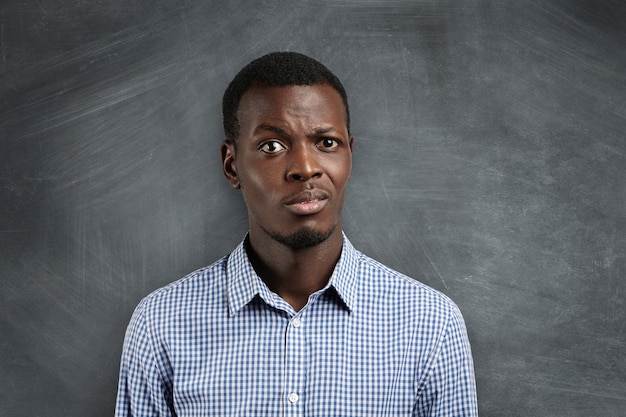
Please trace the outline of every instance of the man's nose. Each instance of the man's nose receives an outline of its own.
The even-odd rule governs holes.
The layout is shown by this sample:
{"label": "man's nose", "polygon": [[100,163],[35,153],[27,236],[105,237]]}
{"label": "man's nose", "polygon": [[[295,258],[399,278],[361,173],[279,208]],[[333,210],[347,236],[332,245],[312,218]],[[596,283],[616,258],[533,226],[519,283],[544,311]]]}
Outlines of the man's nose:
{"label": "man's nose", "polygon": [[290,181],[306,181],[312,178],[316,178],[322,176],[322,169],[317,158],[319,157],[315,148],[307,144],[300,144],[291,148],[291,152],[287,174],[287,179]]}

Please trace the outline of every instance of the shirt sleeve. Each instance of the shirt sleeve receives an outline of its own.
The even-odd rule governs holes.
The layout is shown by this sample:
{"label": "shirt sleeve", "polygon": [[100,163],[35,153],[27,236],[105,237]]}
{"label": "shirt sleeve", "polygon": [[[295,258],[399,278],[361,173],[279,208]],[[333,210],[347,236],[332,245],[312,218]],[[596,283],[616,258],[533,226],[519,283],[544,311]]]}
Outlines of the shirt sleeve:
{"label": "shirt sleeve", "polygon": [[137,308],[134,313],[126,332],[121,361],[115,417],[174,417],[171,385],[168,381],[163,363],[163,354],[159,354],[146,322],[145,313],[145,299]]}
{"label": "shirt sleeve", "polygon": [[449,318],[447,327],[441,341],[439,351],[430,370],[430,376],[426,382],[416,404],[413,415],[417,417],[478,417],[478,412],[474,371],[471,350],[464,321],[460,312],[455,305]]}

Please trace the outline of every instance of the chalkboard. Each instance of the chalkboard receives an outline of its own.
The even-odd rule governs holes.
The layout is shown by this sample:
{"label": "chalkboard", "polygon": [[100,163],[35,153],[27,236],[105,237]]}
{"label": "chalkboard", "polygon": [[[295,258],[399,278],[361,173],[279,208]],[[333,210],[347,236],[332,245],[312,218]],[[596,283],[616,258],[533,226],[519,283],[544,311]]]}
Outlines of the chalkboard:
{"label": "chalkboard", "polygon": [[147,293],[231,251],[248,229],[241,196],[227,186],[220,169],[221,93],[238,69],[252,59],[274,50],[300,51],[321,60],[343,80],[349,95],[355,140],[354,169],[344,212],[344,227],[352,242],[365,253],[449,295],[464,312],[474,353],[481,416],[626,416],[626,3],[620,0],[402,1],[161,1],[48,1],[2,1],[0,14],[0,416],[110,416],[113,412],[123,334],[135,305]]}

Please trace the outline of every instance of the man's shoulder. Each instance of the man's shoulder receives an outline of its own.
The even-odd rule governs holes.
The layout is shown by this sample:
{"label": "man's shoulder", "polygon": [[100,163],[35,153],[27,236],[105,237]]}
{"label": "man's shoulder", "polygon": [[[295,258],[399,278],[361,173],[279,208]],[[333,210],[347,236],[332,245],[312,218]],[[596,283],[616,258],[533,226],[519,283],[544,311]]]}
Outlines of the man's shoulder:
{"label": "man's shoulder", "polygon": [[149,314],[161,312],[168,309],[170,313],[183,307],[196,304],[199,300],[209,301],[209,298],[217,294],[219,287],[225,285],[225,274],[226,266],[229,255],[221,258],[209,265],[198,269],[177,280],[170,283],[153,291],[142,299],[136,308],[136,312],[148,313]]}
{"label": "man's shoulder", "polygon": [[458,307],[449,297],[440,291],[418,280],[396,270],[360,252],[359,261],[359,279],[362,285],[362,291],[366,296],[374,297],[382,302],[391,303],[397,308],[408,308],[416,313],[436,310],[443,314],[459,314]]}

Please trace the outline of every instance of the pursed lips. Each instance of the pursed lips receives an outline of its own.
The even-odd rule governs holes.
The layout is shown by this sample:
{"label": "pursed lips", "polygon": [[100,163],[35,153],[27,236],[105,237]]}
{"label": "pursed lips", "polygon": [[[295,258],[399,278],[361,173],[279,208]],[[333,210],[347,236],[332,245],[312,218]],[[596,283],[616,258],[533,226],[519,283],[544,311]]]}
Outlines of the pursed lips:
{"label": "pursed lips", "polygon": [[327,192],[317,189],[306,190],[286,198],[284,203],[287,208],[295,214],[300,215],[310,215],[319,213],[324,207],[329,199],[329,195]]}

